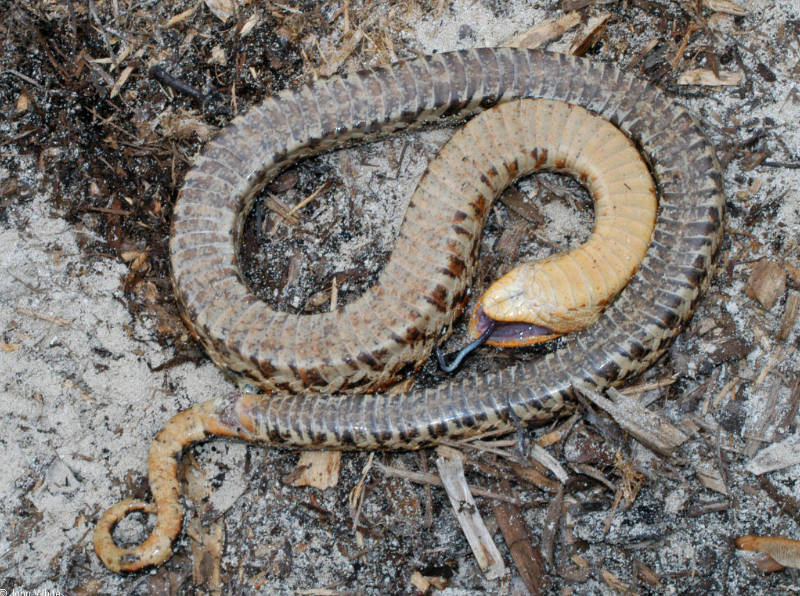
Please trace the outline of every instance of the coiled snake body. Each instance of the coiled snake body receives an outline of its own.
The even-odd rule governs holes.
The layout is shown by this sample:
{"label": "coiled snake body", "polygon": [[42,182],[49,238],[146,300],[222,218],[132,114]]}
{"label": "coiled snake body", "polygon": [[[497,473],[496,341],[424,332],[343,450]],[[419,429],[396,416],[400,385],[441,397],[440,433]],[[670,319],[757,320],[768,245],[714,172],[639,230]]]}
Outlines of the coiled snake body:
{"label": "coiled snake body", "polygon": [[[443,53],[318,82],[268,99],[236,120],[209,144],[188,176],[175,209],[171,247],[175,292],[189,326],[216,363],[277,395],[261,396],[242,394],[201,404],[177,415],[161,430],[150,449],[149,468],[154,504],[126,500],[106,511],[95,532],[95,551],[112,570],[133,570],[165,561],[182,526],[176,461],[185,445],[214,436],[231,436],[278,446],[411,449],[496,428],[549,418],[580,385],[601,388],[619,383],[654,363],[688,319],[709,278],[722,231],[724,197],[720,170],[712,147],[690,114],[654,87],[611,66],[557,54],[506,48]],[[236,243],[244,217],[259,189],[282,168],[304,156],[323,151],[357,138],[378,136],[448,117],[461,118],[487,107],[522,98],[545,98],[581,106],[614,124],[634,141],[648,161],[658,189],[659,201],[655,230],[646,255],[630,282],[590,328],[570,336],[559,349],[537,360],[486,374],[461,376],[440,386],[393,396],[366,393],[333,397],[311,393],[288,395],[285,391],[329,392],[380,387],[393,380],[406,362],[421,363],[462,303],[487,205],[475,204],[472,213],[451,211],[442,225],[450,234],[402,235],[377,288],[360,300],[311,322],[270,310],[243,285],[236,262]],[[111,537],[112,526],[129,511],[143,510],[158,514],[155,530],[143,545],[129,549],[118,548]],[[420,293],[423,305],[397,306],[397,294]],[[407,215],[428,232],[431,224],[411,207]],[[350,346],[339,359],[330,357],[334,347]],[[414,258],[394,261],[399,249]]]}

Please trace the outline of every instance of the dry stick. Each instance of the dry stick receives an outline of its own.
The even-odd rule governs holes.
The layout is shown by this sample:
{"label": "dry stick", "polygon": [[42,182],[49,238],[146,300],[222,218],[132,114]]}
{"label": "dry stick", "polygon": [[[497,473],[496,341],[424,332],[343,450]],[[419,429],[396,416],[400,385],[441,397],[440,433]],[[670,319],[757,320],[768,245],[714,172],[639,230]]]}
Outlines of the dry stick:
{"label": "dry stick", "polygon": [[291,208],[285,216],[285,218],[289,218],[317,197],[331,186],[332,180],[329,178],[315,189],[311,194]]}
{"label": "dry stick", "polygon": [[[530,594],[536,596],[547,590],[549,583],[546,576],[544,559],[540,550],[533,545],[533,537],[519,507],[505,503],[497,503],[492,506],[494,514],[517,569]],[[500,484],[500,490],[510,490],[508,481],[503,480]]]}
{"label": "dry stick", "polygon": [[466,481],[461,453],[449,447],[440,446],[436,449],[438,455],[436,462],[442,482],[450,500],[454,513],[471,548],[477,563],[487,579],[496,579],[503,576],[506,568],[500,553],[481,517]]}
{"label": "dry stick", "polygon": [[[379,462],[375,462],[374,466],[385,475],[403,478],[413,482],[425,485],[444,486],[440,477],[430,473],[405,470],[387,466]],[[510,503],[517,505],[523,505],[525,504],[511,496],[498,493],[469,484],[469,490],[474,496],[487,498]]]}
{"label": "dry stick", "polygon": [[576,386],[577,392],[588,399],[611,415],[621,427],[650,449],[662,455],[669,455],[688,438],[683,432],[667,420],[663,415],[643,407],[638,401],[624,395],[612,388],[608,388],[605,392],[615,400],[613,402],[587,387]]}
{"label": "dry stick", "polygon": [[559,521],[561,517],[564,498],[564,486],[560,485],[557,494],[548,508],[541,537],[541,551],[548,565],[552,566],[555,540],[556,533],[558,528]]}

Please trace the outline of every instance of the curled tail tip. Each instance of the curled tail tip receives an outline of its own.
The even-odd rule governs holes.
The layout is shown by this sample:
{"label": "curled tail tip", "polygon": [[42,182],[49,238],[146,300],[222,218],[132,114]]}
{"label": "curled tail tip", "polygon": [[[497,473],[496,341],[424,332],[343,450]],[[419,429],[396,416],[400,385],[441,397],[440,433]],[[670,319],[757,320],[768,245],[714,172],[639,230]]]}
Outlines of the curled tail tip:
{"label": "curled tail tip", "polygon": [[94,532],[93,543],[95,552],[105,566],[110,570],[117,573],[138,571],[147,567],[158,565],[170,558],[172,554],[171,544],[175,537],[159,531],[158,525],[144,542],[135,548],[120,548],[114,541],[112,534],[113,527],[130,513],[136,511],[141,511],[152,514],[157,513],[155,504],[131,499],[126,499],[116,504],[105,511],[98,522]]}

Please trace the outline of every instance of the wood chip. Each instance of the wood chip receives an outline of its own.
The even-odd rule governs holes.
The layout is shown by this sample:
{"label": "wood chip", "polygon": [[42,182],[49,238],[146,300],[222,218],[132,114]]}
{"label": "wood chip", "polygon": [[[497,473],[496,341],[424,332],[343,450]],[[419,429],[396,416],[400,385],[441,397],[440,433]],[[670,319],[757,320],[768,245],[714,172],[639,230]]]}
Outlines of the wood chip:
{"label": "wood chip", "polygon": [[243,25],[239,33],[239,37],[243,38],[246,36],[259,24],[260,20],[258,13],[253,13]]}
{"label": "wood chip", "polygon": [[234,0],[204,0],[205,5],[207,6],[212,14],[222,21],[225,22],[232,16],[235,8]]}
{"label": "wood chip", "polygon": [[737,16],[743,16],[748,14],[746,10],[737,4],[728,0],[703,0],[703,5],[712,11]]}
{"label": "wood chip", "polygon": [[556,496],[551,502],[548,508],[544,524],[541,531],[541,539],[540,548],[543,556],[547,563],[552,566],[555,547],[555,542],[556,536],[563,510],[564,494],[563,484],[561,485]]}
{"label": "wood chip", "polygon": [[219,44],[211,49],[211,54],[207,62],[209,64],[214,64],[224,66],[227,64],[227,57],[223,48]]}
{"label": "wood chip", "polygon": [[127,81],[134,68],[131,64],[123,69],[113,86],[110,93],[109,98],[112,99],[118,95],[121,88]]}
{"label": "wood chip", "polygon": [[514,187],[510,187],[503,192],[499,198],[500,202],[530,223],[537,227],[541,227],[546,223],[546,219],[536,204],[527,200],[525,195]]}
{"label": "wood chip", "polygon": [[800,434],[796,434],[778,443],[775,443],[759,451],[751,461],[747,464],[746,469],[753,474],[758,475],[795,465],[800,464]]}
{"label": "wood chip", "polygon": [[699,464],[696,468],[698,478],[703,486],[727,496],[728,492],[727,488],[720,473],[717,469],[706,464]]}
{"label": "wood chip", "polygon": [[755,264],[746,283],[745,290],[747,296],[757,301],[767,310],[771,309],[777,300],[786,291],[786,273],[778,264],[763,258]]}
{"label": "wood chip", "polygon": [[524,465],[514,462],[510,462],[510,465],[515,474],[524,481],[544,491],[552,493],[557,492],[562,485],[560,483],[550,479],[530,465]]}
{"label": "wood chip", "polygon": [[567,31],[580,23],[580,15],[576,12],[570,12],[557,19],[544,22],[520,34],[514,36],[504,41],[501,45],[509,47],[515,47],[533,49],[541,46],[560,37]]}
{"label": "wood chip", "polygon": [[482,519],[468,487],[464,473],[463,462],[461,453],[454,449],[443,446],[438,446],[437,453],[436,465],[457,519],[476,559],[478,565],[488,579],[496,579],[504,575],[506,569],[501,555]]}
{"label": "wood chip", "polygon": [[727,86],[734,86],[741,83],[743,76],[741,72],[723,71],[719,71],[716,75],[712,69],[692,69],[681,74],[678,80],[679,85]]}
{"label": "wood chip", "polygon": [[605,393],[614,399],[614,402],[585,387],[576,387],[580,393],[611,415],[618,424],[643,444],[660,455],[670,455],[675,449],[689,438],[661,414],[646,408],[637,400],[626,396],[613,388],[608,388]]}
{"label": "wood chip", "polygon": [[189,19],[195,11],[197,6],[196,4],[192,4],[191,7],[180,13],[170,18],[165,24],[165,28],[169,28],[181,23]]}
{"label": "wood chip", "polygon": [[291,473],[291,484],[296,487],[309,486],[322,490],[334,487],[338,482],[341,465],[341,452],[325,450],[317,451],[308,450],[301,453],[296,466],[296,473]]}
{"label": "wood chip", "polygon": [[19,114],[28,110],[30,103],[30,99],[28,95],[23,91],[18,97],[16,103],[16,112]]}
{"label": "wood chip", "polygon": [[552,456],[544,449],[537,444],[534,444],[531,453],[531,457],[552,472],[561,483],[566,483],[569,477],[569,475],[565,468]]}
{"label": "wood chip", "polygon": [[[533,545],[533,536],[524,518],[521,508],[505,503],[495,503],[493,507],[494,514],[510,552],[514,563],[529,593],[533,596],[544,593],[549,586],[545,570],[544,559],[540,551]],[[509,490],[508,482],[503,482],[500,487],[505,490]]]}
{"label": "wood chip", "polygon": [[609,13],[604,13],[597,16],[590,18],[583,31],[570,46],[568,53],[577,56],[582,56],[598,42],[605,30],[606,24],[610,17]]}
{"label": "wood chip", "polygon": [[784,310],[776,337],[778,341],[786,341],[794,327],[796,321],[798,310],[800,306],[800,294],[796,292],[790,292],[786,302]]}
{"label": "wood chip", "polygon": [[601,569],[600,572],[601,576],[608,586],[612,588],[618,594],[630,595],[637,594],[630,587],[613,574],[605,569]]}
{"label": "wood chip", "polygon": [[364,33],[359,29],[350,32],[344,36],[339,50],[333,55],[327,58],[324,65],[319,68],[319,75],[323,77],[328,77],[336,73],[339,68],[352,53],[363,39]]}
{"label": "wood chip", "polygon": [[757,551],[768,555],[776,562],[785,567],[790,567],[800,569],[800,541],[778,536],[762,536],[746,535],[736,539],[736,546],[741,550]]}

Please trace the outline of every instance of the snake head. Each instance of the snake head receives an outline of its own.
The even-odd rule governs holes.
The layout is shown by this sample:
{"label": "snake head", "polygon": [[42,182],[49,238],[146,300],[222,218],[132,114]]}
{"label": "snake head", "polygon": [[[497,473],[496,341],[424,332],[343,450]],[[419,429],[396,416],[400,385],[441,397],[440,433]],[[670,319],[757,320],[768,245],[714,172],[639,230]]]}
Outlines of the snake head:
{"label": "snake head", "polygon": [[587,327],[598,318],[606,303],[592,304],[584,300],[575,301],[576,294],[570,286],[579,280],[556,280],[550,273],[552,258],[519,265],[493,283],[476,304],[469,325],[469,336],[478,337],[489,327],[490,321],[494,321],[496,327],[487,340],[488,344],[503,347],[520,347],[552,340],[564,334],[581,330]]}

